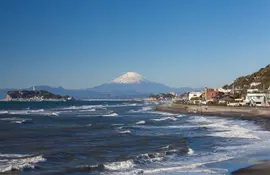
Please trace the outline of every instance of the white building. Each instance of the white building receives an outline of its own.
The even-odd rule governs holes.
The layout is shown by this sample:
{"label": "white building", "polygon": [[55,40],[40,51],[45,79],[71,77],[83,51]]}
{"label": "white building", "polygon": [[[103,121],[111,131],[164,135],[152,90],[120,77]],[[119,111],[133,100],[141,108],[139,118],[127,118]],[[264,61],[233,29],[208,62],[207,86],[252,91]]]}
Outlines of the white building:
{"label": "white building", "polygon": [[259,92],[259,89],[247,89],[247,93],[250,93]]}
{"label": "white building", "polygon": [[196,97],[197,98],[201,96],[202,94],[202,92],[190,92],[189,95],[188,99],[191,100],[191,99]]}
{"label": "white building", "polygon": [[216,90],[219,92],[228,93],[229,93],[233,90],[229,89],[220,88]]}
{"label": "white building", "polygon": [[248,93],[246,96],[245,102],[247,105],[254,106],[268,106],[269,104],[269,98],[268,98],[266,93]]}
{"label": "white building", "polygon": [[253,82],[250,84],[250,88],[251,87],[257,86],[261,84],[261,82]]}

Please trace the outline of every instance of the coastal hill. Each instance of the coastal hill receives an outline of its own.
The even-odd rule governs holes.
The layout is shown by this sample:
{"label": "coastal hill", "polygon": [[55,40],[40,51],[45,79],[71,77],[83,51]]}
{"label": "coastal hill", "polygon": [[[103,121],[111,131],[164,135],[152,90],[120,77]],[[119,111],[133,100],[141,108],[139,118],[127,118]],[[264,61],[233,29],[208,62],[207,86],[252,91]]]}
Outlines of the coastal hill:
{"label": "coastal hill", "polygon": [[11,90],[13,91],[8,91],[5,100],[8,101],[65,101],[74,100],[72,97],[68,96],[63,96],[54,94],[48,91],[40,90],[35,91],[33,90]]}
{"label": "coastal hill", "polygon": [[228,88],[230,89],[234,87],[236,89],[246,89],[253,88],[266,89],[270,87],[270,64],[256,72],[246,76],[242,76],[233,81],[235,82],[229,85],[225,85],[224,88]]}

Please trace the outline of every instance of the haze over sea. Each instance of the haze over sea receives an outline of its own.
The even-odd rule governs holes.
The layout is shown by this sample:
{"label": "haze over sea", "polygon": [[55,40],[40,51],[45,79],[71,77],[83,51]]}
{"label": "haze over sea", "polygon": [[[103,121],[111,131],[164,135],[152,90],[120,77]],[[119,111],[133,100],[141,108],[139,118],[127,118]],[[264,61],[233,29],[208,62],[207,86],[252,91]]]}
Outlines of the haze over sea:
{"label": "haze over sea", "polygon": [[9,174],[102,174],[106,175],[115,174],[171,174],[175,175],[184,174],[200,175],[205,174],[229,174],[234,170],[255,163],[259,160],[267,159],[270,152],[270,133],[253,121],[249,121],[215,116],[202,116],[198,114],[185,115],[157,112],[153,110],[155,103],[140,101],[82,101],[78,102],[0,102],[0,171]]}

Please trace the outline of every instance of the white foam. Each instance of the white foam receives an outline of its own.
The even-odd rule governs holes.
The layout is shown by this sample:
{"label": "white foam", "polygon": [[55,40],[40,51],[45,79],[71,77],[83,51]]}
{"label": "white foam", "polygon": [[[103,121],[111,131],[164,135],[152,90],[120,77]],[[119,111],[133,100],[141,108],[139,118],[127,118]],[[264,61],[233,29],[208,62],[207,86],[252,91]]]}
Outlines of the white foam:
{"label": "white foam", "polygon": [[136,110],[131,110],[128,112],[135,113],[142,113],[147,112],[153,109],[152,108],[152,107],[147,106],[145,107],[140,108],[142,109]]}
{"label": "white foam", "polygon": [[68,110],[84,110],[96,108],[101,108],[105,106],[102,105],[84,105],[80,106],[74,106],[63,108],[61,109]]}
{"label": "white foam", "polygon": [[104,116],[118,116],[118,114],[116,113],[110,113],[112,114],[101,115]]}
{"label": "white foam", "polygon": [[145,124],[145,121],[141,120],[143,121],[136,122],[136,124]]}
{"label": "white foam", "polygon": [[188,154],[191,155],[195,152],[190,148],[188,148]]}
{"label": "white foam", "polygon": [[197,123],[197,125],[201,127],[205,127],[211,129],[213,132],[207,135],[210,136],[219,137],[234,138],[253,139],[260,139],[259,137],[253,134],[251,129],[246,129],[248,128],[244,126],[247,124],[241,121],[237,121],[235,120],[231,121],[225,118],[224,119],[213,117],[206,117],[208,118],[201,116],[192,116],[189,122],[196,123]]}
{"label": "white foam", "polygon": [[1,159],[0,164],[0,172],[6,172],[14,170],[22,170],[25,168],[31,168],[31,169],[35,168],[36,164],[40,162],[44,162],[47,160],[40,156],[39,156],[21,155],[17,154],[0,154],[0,158],[4,158],[6,159]]}
{"label": "white foam", "polygon": [[[206,156],[206,161],[203,157],[201,161],[200,158],[196,159],[192,159],[192,162],[186,161],[188,162],[177,162],[167,163],[166,167],[143,170],[144,174],[154,174],[161,173],[178,172],[192,172],[211,173],[217,173],[217,171],[224,173],[228,172],[227,171],[226,169],[208,169],[203,167],[203,165],[220,162],[223,161],[231,159],[233,157],[223,156],[217,155],[219,156],[213,155]],[[207,158],[208,159],[210,160],[207,161]]]}
{"label": "white foam", "polygon": [[95,109],[87,109],[89,110],[85,109],[87,110],[79,110],[79,112],[93,112],[97,110]]}
{"label": "white foam", "polygon": [[109,170],[124,170],[129,169],[134,167],[134,162],[131,160],[126,160],[128,161],[123,161],[115,162],[104,164],[104,167]]}
{"label": "white foam", "polygon": [[44,112],[44,109],[39,109],[37,110],[27,110],[27,112],[33,113],[37,113]]}
{"label": "white foam", "polygon": [[22,124],[26,122],[26,120],[22,120],[20,121],[13,121],[10,123],[21,124]]}
{"label": "white foam", "polygon": [[9,114],[14,115],[23,115],[28,114],[28,110],[19,110],[15,111],[9,111],[8,115]]}
{"label": "white foam", "polygon": [[172,116],[176,116],[177,114],[170,113],[166,112],[152,111],[148,111],[147,113],[157,114],[161,115]]}
{"label": "white foam", "polygon": [[173,117],[163,117],[165,118],[153,119],[151,120],[158,121],[162,121],[167,120],[176,121],[177,119]]}
{"label": "white foam", "polygon": [[122,126],[124,124],[111,124],[114,126]]}
{"label": "white foam", "polygon": [[3,114],[8,114],[8,111],[0,111],[0,115]]}
{"label": "white foam", "polygon": [[125,130],[123,131],[118,131],[118,133],[123,134],[127,134],[132,132],[129,130]]}

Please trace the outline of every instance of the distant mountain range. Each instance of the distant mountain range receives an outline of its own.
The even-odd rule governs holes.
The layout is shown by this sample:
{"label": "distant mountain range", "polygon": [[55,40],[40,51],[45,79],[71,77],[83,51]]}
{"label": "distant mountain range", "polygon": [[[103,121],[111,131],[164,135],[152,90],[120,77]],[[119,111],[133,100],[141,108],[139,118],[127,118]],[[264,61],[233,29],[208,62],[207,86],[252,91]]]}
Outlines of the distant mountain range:
{"label": "distant mountain range", "polygon": [[270,64],[265,67],[249,75],[239,77],[233,81],[233,83],[224,86],[224,88],[230,88],[230,89],[234,87],[236,89],[246,89],[253,88],[266,89],[270,87]]}
{"label": "distant mountain range", "polygon": [[[176,88],[172,88],[163,84],[150,81],[146,79],[138,73],[134,72],[128,72],[123,75],[119,77],[108,83],[103,84],[95,87],[94,88],[82,89],[75,90],[65,89],[61,87],[39,86],[35,86],[35,90],[45,90],[51,92],[55,94],[72,96],[79,99],[86,98],[137,98],[149,96],[151,94],[172,92],[181,93],[192,91],[200,91],[204,88],[192,88],[188,87]],[[4,97],[9,89],[2,89],[0,92],[0,98],[4,98]],[[28,90],[34,88],[32,87],[25,89]]]}

